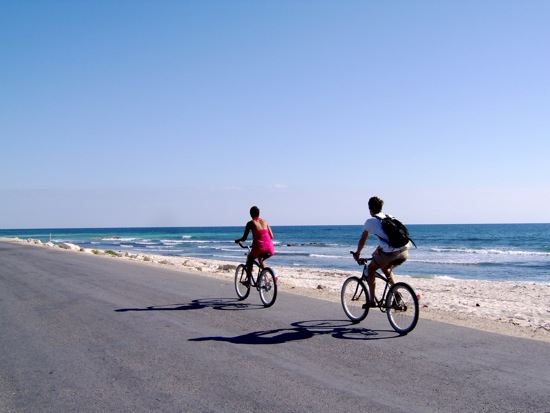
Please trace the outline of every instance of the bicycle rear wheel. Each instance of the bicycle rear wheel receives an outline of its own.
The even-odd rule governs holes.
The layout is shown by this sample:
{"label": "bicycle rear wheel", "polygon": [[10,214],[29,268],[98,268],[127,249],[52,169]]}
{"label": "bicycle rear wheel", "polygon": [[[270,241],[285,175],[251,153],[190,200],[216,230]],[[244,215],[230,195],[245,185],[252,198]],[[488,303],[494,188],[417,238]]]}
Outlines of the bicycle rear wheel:
{"label": "bicycle rear wheel", "polygon": [[418,299],[412,288],[407,283],[400,282],[393,285],[388,292],[386,299],[386,309],[388,320],[395,331],[402,335],[404,335],[412,331],[415,327],[418,321],[419,315],[419,306]]}
{"label": "bicycle rear wheel", "polygon": [[342,287],[341,294],[341,301],[344,312],[349,319],[355,323],[357,323],[363,320],[367,317],[369,309],[366,305],[370,300],[368,290],[364,283],[357,277],[353,276],[347,279],[346,279]]}
{"label": "bicycle rear wheel", "polygon": [[258,279],[258,287],[261,300],[265,307],[269,307],[273,305],[276,299],[277,295],[277,279],[274,272],[271,268],[264,268],[261,272]]}
{"label": "bicycle rear wheel", "polygon": [[250,292],[250,280],[245,286],[245,282],[247,279],[246,267],[243,263],[237,266],[235,274],[235,278],[234,280],[236,293],[239,299],[243,300],[247,298]]}

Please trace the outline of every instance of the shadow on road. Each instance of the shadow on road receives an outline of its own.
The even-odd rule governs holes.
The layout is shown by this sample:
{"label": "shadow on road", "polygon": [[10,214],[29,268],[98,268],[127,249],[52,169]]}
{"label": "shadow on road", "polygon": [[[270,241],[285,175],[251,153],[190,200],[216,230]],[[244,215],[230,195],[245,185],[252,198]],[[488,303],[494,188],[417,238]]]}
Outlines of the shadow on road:
{"label": "shadow on road", "polygon": [[[188,339],[195,342],[208,341],[218,341],[236,344],[270,345],[309,339],[316,336],[329,335],[337,339],[356,340],[378,340],[402,337],[393,330],[373,330],[359,327],[348,320],[310,320],[292,323],[291,327],[278,329],[252,332],[237,336],[231,337],[216,336],[212,337],[201,337]],[[219,310],[232,311],[254,310],[263,309],[264,305],[247,303],[231,298],[196,299],[188,303],[159,305],[136,308],[124,308],[113,310],[117,312],[152,311],[177,311],[198,310],[208,308]]]}
{"label": "shadow on road", "polygon": [[125,308],[113,310],[116,312],[145,311],[178,311],[195,310],[207,308],[211,308],[219,310],[244,310],[263,309],[264,305],[254,304],[250,304],[239,301],[233,298],[215,298],[213,299],[200,299],[194,300],[189,303],[172,304],[149,306],[141,308]]}
{"label": "shadow on road", "polygon": [[348,321],[336,320],[312,320],[292,323],[292,328],[285,328],[254,332],[232,337],[221,337],[223,336],[193,338],[188,340],[197,342],[204,341],[216,341],[227,342],[235,344],[270,345],[309,339],[315,336],[325,335],[329,335],[335,338],[350,340],[378,340],[402,337],[392,330],[381,330],[377,331],[358,327],[354,327],[354,324]]}

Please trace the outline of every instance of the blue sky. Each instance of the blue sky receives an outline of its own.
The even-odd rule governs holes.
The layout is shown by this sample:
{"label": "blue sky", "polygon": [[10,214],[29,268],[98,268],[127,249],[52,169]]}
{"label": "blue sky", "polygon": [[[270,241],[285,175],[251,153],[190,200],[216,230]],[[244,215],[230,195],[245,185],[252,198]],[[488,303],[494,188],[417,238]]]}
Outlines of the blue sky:
{"label": "blue sky", "polygon": [[410,224],[550,222],[550,42],[550,1],[217,1],[17,1],[0,1],[0,228],[163,226],[212,226],[245,224],[250,205],[258,205],[271,225],[362,224],[368,214],[367,199],[374,194],[386,200],[385,210]]}

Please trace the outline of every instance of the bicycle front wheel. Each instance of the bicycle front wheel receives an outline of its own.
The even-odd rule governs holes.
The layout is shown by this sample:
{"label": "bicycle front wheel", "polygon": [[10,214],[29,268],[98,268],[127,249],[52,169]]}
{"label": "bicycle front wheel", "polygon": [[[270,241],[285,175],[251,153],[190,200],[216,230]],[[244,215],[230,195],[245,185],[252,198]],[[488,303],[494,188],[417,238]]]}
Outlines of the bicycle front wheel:
{"label": "bicycle front wheel", "polygon": [[419,306],[418,299],[412,288],[407,283],[400,282],[393,285],[390,289],[386,298],[386,309],[388,320],[395,331],[402,335],[404,335],[412,331],[415,327],[418,321],[419,315]]}
{"label": "bicycle front wheel", "polygon": [[246,284],[247,278],[246,267],[244,264],[240,264],[237,268],[235,274],[235,281],[234,279],[236,293],[239,299],[242,300],[246,299],[248,297],[250,290],[250,281]]}
{"label": "bicycle front wheel", "polygon": [[346,279],[342,287],[341,294],[341,301],[344,312],[349,319],[355,323],[357,323],[363,320],[367,317],[369,309],[366,305],[370,300],[368,290],[364,283],[357,277],[353,276],[347,279]]}
{"label": "bicycle front wheel", "polygon": [[274,272],[271,268],[266,268],[261,271],[259,276],[258,283],[258,287],[261,300],[265,307],[269,307],[273,305],[276,299],[277,295],[277,280],[276,276]]}

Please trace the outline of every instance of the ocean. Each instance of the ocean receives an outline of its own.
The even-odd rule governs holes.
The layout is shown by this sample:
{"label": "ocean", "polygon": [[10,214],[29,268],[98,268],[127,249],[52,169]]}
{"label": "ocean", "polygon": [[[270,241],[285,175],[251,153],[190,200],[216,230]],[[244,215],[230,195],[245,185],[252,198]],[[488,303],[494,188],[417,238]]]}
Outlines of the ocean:
{"label": "ocean", "polygon": [[[411,237],[419,248],[411,248],[408,261],[395,270],[396,276],[435,278],[449,278],[462,280],[514,281],[550,285],[550,224],[458,224],[454,225],[408,225]],[[245,251],[232,241],[242,236],[244,227],[194,227],[138,228],[27,229],[0,230],[0,237],[32,238],[57,244],[68,242],[87,248],[149,254],[192,257],[236,262],[243,261]],[[316,268],[353,271],[361,270],[348,252],[355,249],[363,227],[357,226],[273,226],[276,254],[268,262],[273,266],[284,266],[300,268]],[[362,256],[368,256],[377,245],[375,237],[370,236]]]}

